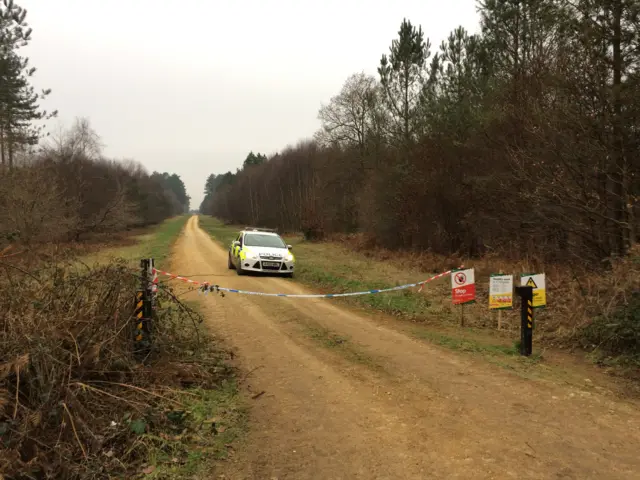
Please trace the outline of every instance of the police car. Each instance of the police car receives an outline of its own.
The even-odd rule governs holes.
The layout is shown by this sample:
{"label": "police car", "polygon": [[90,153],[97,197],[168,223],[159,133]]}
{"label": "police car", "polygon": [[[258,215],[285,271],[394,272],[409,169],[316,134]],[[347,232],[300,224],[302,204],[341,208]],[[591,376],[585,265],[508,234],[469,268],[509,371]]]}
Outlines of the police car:
{"label": "police car", "polygon": [[228,258],[228,269],[235,269],[238,275],[253,272],[272,273],[292,278],[294,272],[295,258],[291,252],[292,246],[285,243],[275,230],[261,228],[247,227],[238,234],[229,247]]}

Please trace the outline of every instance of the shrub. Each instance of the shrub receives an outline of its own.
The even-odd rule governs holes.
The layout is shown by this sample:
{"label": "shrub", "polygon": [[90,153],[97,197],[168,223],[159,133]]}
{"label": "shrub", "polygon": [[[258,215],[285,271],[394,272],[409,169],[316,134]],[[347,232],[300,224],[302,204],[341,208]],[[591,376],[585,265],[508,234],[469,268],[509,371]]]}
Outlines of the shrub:
{"label": "shrub", "polygon": [[122,475],[146,454],[144,444],[139,441],[139,435],[149,429],[152,422],[161,423],[166,419],[153,413],[156,407],[171,400],[171,387],[178,388],[185,385],[207,385],[226,372],[216,359],[209,362],[195,361],[201,350],[194,332],[198,319],[182,305],[175,303],[171,293],[161,291],[159,298],[161,308],[154,324],[154,350],[145,365],[136,362],[133,353],[132,311],[137,282],[135,275],[121,260],[108,265],[93,267],[74,267],[51,263],[31,273],[15,265],[0,281],[0,323],[3,332],[0,339],[0,473],[13,478],[106,478],[115,474]]}

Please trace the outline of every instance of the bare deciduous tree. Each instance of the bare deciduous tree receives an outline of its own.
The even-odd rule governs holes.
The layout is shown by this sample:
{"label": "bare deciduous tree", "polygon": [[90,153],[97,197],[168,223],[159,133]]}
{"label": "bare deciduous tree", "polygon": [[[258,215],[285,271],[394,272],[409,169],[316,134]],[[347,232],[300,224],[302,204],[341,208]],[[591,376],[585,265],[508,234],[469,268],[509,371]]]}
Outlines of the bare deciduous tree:
{"label": "bare deciduous tree", "polygon": [[84,118],[76,118],[73,125],[70,129],[65,128],[62,124],[58,125],[56,132],[50,137],[43,147],[43,150],[47,153],[71,160],[79,156],[92,160],[96,160],[100,159],[103,146],[100,137],[95,130],[91,127],[89,119]]}
{"label": "bare deciduous tree", "polygon": [[374,132],[375,112],[378,100],[378,83],[374,77],[362,73],[358,73],[350,76],[346,81],[340,93],[332,98],[328,104],[321,106],[318,117],[322,124],[322,128],[316,135],[316,140],[323,146],[328,147],[338,145],[344,147],[355,147],[364,154],[369,135]]}

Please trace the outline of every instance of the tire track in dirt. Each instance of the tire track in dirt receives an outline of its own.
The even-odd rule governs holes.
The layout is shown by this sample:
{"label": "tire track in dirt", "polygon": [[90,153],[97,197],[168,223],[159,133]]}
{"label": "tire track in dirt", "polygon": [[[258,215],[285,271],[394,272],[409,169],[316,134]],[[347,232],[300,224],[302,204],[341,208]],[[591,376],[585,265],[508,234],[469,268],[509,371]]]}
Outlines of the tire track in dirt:
{"label": "tire track in dirt", "polygon": [[[537,479],[640,478],[640,415],[636,405],[546,382],[526,380],[476,358],[468,358],[411,338],[405,334],[332,304],[330,300],[296,299],[242,296],[204,297],[199,297],[212,329],[235,347],[244,369],[256,369],[250,376],[253,390],[267,392],[252,404],[252,429],[245,445],[228,467],[225,478],[353,479],[516,478]],[[226,252],[198,227],[197,218],[192,216],[176,246],[173,267],[178,274],[206,275],[207,280],[232,288],[270,292],[309,293],[294,282],[277,278],[240,277],[226,268]],[[314,342],[303,329],[319,325],[347,338],[349,343],[372,358],[380,372],[366,364],[350,361]]]}

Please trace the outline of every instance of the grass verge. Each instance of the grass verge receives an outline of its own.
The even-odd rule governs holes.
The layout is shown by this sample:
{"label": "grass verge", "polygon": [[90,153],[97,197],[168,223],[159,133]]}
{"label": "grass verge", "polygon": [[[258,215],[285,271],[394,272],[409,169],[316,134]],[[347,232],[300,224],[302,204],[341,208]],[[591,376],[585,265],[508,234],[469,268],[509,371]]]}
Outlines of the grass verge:
{"label": "grass verge", "polygon": [[533,378],[544,372],[534,370],[544,359],[542,352],[537,352],[529,357],[520,356],[520,342],[515,340],[512,344],[505,343],[496,343],[486,338],[482,339],[474,329],[464,329],[454,332],[444,332],[422,327],[413,327],[408,331],[414,338],[425,340],[448,349],[470,355],[480,355],[488,362],[514,372],[522,377]]}
{"label": "grass verge", "polygon": [[180,393],[176,397],[182,405],[179,409],[169,404],[163,413],[167,421],[163,430],[142,434],[139,440],[147,449],[146,462],[140,466],[145,478],[175,480],[179,479],[208,478],[216,469],[217,462],[226,459],[233,451],[233,443],[242,436],[246,427],[247,419],[245,405],[240,402],[236,380],[221,381],[217,388],[192,388]]}
{"label": "grass verge", "polygon": [[189,215],[183,215],[168,219],[147,231],[130,239],[130,245],[102,249],[82,258],[87,263],[103,263],[116,258],[123,259],[132,264],[143,258],[154,258],[157,264],[161,264],[169,258],[172,245],[174,244],[188,220]]}
{"label": "grass verge", "polygon": [[227,225],[213,217],[203,215],[199,215],[198,219],[199,221],[199,226],[215,240],[227,248],[237,235],[241,227],[231,226],[233,225]]}

